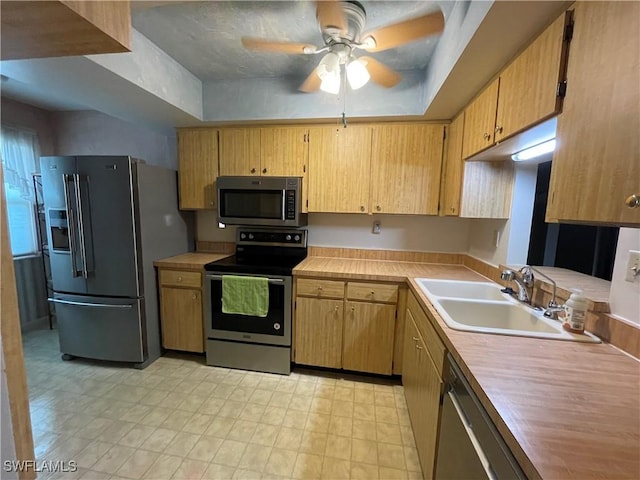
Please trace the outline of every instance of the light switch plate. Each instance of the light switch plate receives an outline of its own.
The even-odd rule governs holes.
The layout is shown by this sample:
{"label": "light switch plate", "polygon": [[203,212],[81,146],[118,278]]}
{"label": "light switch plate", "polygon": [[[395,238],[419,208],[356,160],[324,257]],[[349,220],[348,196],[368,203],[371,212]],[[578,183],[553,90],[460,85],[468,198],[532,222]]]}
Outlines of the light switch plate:
{"label": "light switch plate", "polygon": [[640,251],[629,250],[627,266],[626,271],[625,280],[629,282],[633,282],[637,279],[640,279]]}

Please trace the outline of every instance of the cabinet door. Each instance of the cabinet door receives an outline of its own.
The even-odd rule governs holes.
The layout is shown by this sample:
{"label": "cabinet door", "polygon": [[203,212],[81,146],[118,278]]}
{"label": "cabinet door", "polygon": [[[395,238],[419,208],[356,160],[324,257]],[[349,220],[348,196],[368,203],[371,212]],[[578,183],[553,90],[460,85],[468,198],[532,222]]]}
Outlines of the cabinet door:
{"label": "cabinet door", "polygon": [[438,214],[438,206],[444,135],[444,125],[384,125],[374,126],[371,168],[371,212],[377,213],[404,214]]}
{"label": "cabinet door", "polygon": [[162,343],[164,348],[175,350],[198,352],[204,352],[203,327],[203,316],[201,296],[201,290],[166,287],[161,287],[161,309]]}
{"label": "cabinet door", "polygon": [[260,175],[260,149],[261,133],[260,128],[226,128],[220,130],[220,176],[235,175],[247,176],[250,175]]}
{"label": "cabinet door", "polygon": [[335,127],[315,127],[309,129],[309,212],[362,213],[368,212],[369,198],[370,172],[372,127],[354,125],[347,128]]}
{"label": "cabinet door", "polygon": [[510,217],[514,178],[514,166],[512,161],[492,162],[475,161],[477,162],[464,162],[464,179],[461,200],[460,217],[471,218],[493,218],[506,219]]}
{"label": "cabinet door", "polygon": [[388,375],[392,373],[396,305],[391,305],[356,302],[347,302],[344,328],[343,351],[343,368],[349,370]]}
{"label": "cabinet door", "polygon": [[407,309],[403,367],[403,383],[408,410],[424,478],[433,478],[437,440],[437,436],[440,413],[440,399],[443,389],[443,383],[435,367],[431,361],[424,342],[421,337],[410,309]]}
{"label": "cabinet door", "polygon": [[567,90],[562,113],[558,118],[556,151],[553,159],[546,221],[558,221],[593,223],[607,223],[632,226],[640,226],[640,208],[627,208],[624,200],[631,195],[640,195],[640,116],[637,109],[640,104],[640,30],[639,26],[640,2],[576,2],[574,12],[574,32],[570,50],[567,74]]}
{"label": "cabinet door", "polygon": [[467,158],[493,145],[499,84],[499,79],[495,79],[465,110],[465,122],[463,138],[463,158]]}
{"label": "cabinet door", "polygon": [[295,314],[295,363],[333,368],[342,368],[342,339],[344,307],[344,302],[340,300],[316,299],[297,296]]}
{"label": "cabinet door", "polygon": [[447,130],[446,147],[443,163],[443,169],[441,183],[440,208],[439,214],[443,216],[459,216],[463,174],[464,172],[462,154],[464,119],[464,112],[463,112],[454,119]]}
{"label": "cabinet door", "polygon": [[261,174],[269,176],[291,176],[304,177],[306,164],[308,159],[308,151],[306,137],[308,130],[306,127],[273,127],[273,128],[260,128],[261,142],[260,150],[261,168]]}
{"label": "cabinet door", "polygon": [[566,52],[568,43],[565,39],[565,28],[570,19],[570,14],[565,13],[549,27],[500,74],[500,83],[495,132],[495,141],[499,141],[559,113],[563,99],[558,94],[558,85],[565,78]]}
{"label": "cabinet door", "polygon": [[214,129],[196,129],[178,130],[179,185],[179,204],[181,209],[212,209],[216,207],[216,194],[215,181],[218,175],[218,131]]}

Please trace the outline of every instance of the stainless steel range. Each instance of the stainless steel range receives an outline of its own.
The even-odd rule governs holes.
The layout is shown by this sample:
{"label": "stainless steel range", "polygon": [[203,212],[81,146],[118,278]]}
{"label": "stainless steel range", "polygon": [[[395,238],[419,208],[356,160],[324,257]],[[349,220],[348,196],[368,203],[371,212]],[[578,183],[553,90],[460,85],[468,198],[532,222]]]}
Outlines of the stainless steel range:
{"label": "stainless steel range", "polygon": [[[207,340],[206,345],[206,360],[208,365],[285,374],[289,374],[291,365],[292,311],[292,269],[307,256],[307,230],[245,228],[237,229],[236,255],[205,265],[205,312]],[[224,313],[222,307],[222,280],[224,275],[263,277],[268,279],[268,311],[265,317]]]}

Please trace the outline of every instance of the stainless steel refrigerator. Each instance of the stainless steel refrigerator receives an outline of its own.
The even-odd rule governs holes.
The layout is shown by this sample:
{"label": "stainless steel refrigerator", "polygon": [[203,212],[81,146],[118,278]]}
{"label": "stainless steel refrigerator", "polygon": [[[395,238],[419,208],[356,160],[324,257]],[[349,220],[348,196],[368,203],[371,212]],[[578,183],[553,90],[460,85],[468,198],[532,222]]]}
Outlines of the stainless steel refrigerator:
{"label": "stainless steel refrigerator", "polygon": [[156,277],[152,261],[188,251],[191,243],[191,221],[187,214],[178,211],[176,176],[175,171],[146,164],[142,161],[125,156],[68,156],[64,157],[40,157],[49,250],[54,294],[50,301],[55,304],[60,347],[64,359],[78,357],[132,363],[142,369],[161,355],[161,349]]}

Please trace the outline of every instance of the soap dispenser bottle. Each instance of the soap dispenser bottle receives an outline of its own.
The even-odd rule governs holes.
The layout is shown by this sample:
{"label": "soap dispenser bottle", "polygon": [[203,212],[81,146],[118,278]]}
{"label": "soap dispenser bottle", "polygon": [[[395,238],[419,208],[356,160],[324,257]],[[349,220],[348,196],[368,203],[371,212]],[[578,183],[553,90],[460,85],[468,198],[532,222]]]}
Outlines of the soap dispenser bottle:
{"label": "soap dispenser bottle", "polygon": [[576,333],[583,333],[584,329],[586,313],[588,305],[586,297],[585,298],[581,289],[571,289],[571,294],[564,306],[566,313],[563,326],[566,330]]}

